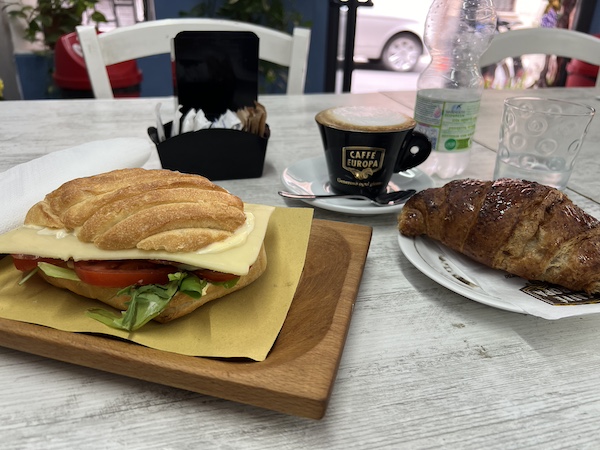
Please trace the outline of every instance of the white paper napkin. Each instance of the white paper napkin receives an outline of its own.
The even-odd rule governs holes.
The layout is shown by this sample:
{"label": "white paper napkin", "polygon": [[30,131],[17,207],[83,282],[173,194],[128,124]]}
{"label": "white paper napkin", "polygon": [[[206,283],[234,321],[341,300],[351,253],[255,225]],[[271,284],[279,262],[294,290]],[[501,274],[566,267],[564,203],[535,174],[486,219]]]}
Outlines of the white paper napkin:
{"label": "white paper napkin", "polygon": [[3,211],[0,217],[0,233],[6,232],[21,225],[29,208],[44,198],[44,196],[64,183],[75,178],[89,176],[117,169],[141,167],[150,168],[161,168],[155,146],[149,140],[137,138],[118,138],[91,142],[48,154],[28,162],[16,166],[0,174],[0,203]]}

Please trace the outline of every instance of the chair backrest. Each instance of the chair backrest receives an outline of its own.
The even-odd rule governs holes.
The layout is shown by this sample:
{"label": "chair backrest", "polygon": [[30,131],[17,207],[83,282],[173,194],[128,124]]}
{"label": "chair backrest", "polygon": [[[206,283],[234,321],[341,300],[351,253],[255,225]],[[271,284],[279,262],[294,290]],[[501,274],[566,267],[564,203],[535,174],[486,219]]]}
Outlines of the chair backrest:
{"label": "chair backrest", "polygon": [[[505,58],[533,54],[543,54],[571,58],[595,65],[600,65],[600,40],[594,36],[573,30],[552,28],[530,28],[524,29],[512,30],[495,35],[490,45],[480,60],[480,66],[483,67],[497,63]],[[600,76],[596,81],[596,86],[600,88]]]}
{"label": "chair backrest", "polygon": [[288,67],[287,94],[302,94],[304,90],[311,31],[305,28],[296,27],[291,35],[257,25],[227,20],[196,18],[168,19],[144,22],[98,34],[93,26],[78,26],[77,31],[95,98],[113,98],[113,92],[111,88],[106,66],[121,62],[149,56],[170,53],[172,40],[180,31],[252,31],[259,37],[259,59]]}

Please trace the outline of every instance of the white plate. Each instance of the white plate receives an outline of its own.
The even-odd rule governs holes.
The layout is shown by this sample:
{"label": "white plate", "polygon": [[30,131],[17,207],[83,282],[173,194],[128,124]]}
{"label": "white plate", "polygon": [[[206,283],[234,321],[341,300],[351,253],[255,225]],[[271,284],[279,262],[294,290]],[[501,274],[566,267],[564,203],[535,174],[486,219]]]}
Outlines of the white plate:
{"label": "white plate", "polygon": [[[324,155],[313,158],[302,160],[286,168],[283,172],[281,178],[286,189],[297,194],[332,194]],[[382,207],[374,205],[365,200],[341,199],[330,199],[324,200],[317,199],[313,200],[302,200],[320,208],[337,212],[361,215],[371,215],[397,213],[402,209],[403,205],[386,206]],[[433,179],[418,169],[410,169],[393,175],[387,189],[391,191],[403,189],[415,189],[417,192],[434,186]]]}
{"label": "white plate", "polygon": [[[399,234],[398,240],[400,248],[405,256],[417,269],[437,283],[465,297],[480,303],[507,311],[522,313],[526,313],[522,308],[487,292],[455,263],[455,259],[463,257],[449,250],[444,251],[434,242],[424,237],[410,238]],[[517,288],[514,293],[519,293]]]}

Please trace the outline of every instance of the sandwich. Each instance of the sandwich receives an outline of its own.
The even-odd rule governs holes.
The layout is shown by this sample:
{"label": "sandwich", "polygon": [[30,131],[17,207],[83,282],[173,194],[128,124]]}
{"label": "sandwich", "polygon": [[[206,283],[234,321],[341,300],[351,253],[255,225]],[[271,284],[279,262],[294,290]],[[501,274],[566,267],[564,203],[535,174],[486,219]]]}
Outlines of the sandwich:
{"label": "sandwich", "polygon": [[272,207],[244,204],[241,199],[202,176],[162,170],[124,169],[66,182],[28,210],[23,226],[0,236],[0,252],[11,255],[16,269],[25,273],[22,283],[32,276],[38,276],[52,285],[107,304],[120,311],[120,315],[103,308],[95,308],[88,311],[89,316],[109,326],[129,331],[137,330],[151,320],[165,323],[188,314],[204,304],[247,286],[263,274],[267,265],[264,239]]}

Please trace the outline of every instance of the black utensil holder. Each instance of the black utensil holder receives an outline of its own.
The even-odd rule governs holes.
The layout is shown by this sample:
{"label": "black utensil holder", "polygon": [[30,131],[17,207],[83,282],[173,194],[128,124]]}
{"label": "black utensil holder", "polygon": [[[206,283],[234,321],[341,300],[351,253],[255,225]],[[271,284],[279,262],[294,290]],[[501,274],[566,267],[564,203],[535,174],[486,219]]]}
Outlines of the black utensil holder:
{"label": "black utensil holder", "polygon": [[[157,131],[155,127],[149,127],[148,132],[151,139],[156,145],[163,168],[186,173],[199,174],[211,180],[225,180],[234,179],[257,178],[262,176],[268,140],[270,132],[267,124],[264,137],[238,130],[214,128],[185,133],[175,136],[159,142]],[[165,125],[165,135],[170,137],[172,121]]]}

